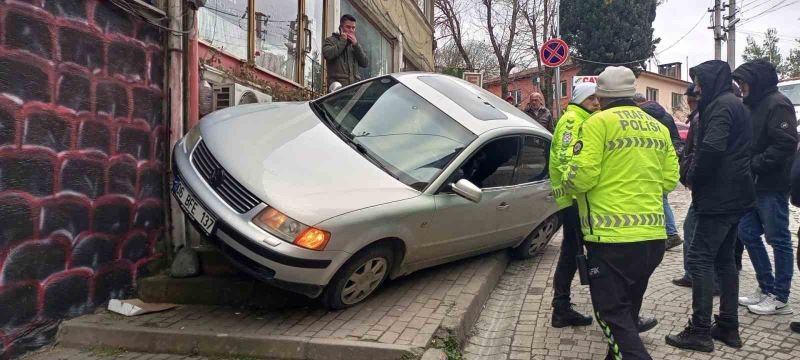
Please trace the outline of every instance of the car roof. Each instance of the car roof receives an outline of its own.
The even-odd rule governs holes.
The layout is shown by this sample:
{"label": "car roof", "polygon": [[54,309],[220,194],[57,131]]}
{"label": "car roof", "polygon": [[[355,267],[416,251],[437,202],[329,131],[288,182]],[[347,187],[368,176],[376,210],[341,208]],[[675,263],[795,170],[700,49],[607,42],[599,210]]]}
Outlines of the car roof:
{"label": "car roof", "polygon": [[788,80],[780,82],[778,84],[779,87],[785,85],[793,85],[800,84],[800,79],[796,79],[794,80]]}
{"label": "car roof", "polygon": [[[551,137],[549,132],[519,109],[484,89],[461,79],[451,76],[442,74],[422,72],[405,72],[390,74],[397,80],[457,121],[463,126],[478,135],[496,129],[512,127],[522,128],[547,137]],[[503,114],[505,118],[497,120],[486,120],[479,118],[453,100],[454,94],[442,93],[424,81],[425,77],[433,77],[451,82],[455,85],[463,87]]]}

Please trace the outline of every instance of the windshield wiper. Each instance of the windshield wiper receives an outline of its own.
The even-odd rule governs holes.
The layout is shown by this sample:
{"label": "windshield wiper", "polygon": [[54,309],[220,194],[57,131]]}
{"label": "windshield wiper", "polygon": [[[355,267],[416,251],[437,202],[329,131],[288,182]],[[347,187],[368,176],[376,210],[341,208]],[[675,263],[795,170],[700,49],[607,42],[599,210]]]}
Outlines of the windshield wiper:
{"label": "windshield wiper", "polygon": [[399,176],[395,174],[391,171],[380,161],[372,155],[369,152],[363,145],[357,142],[350,138],[349,142],[357,152],[361,154],[371,162],[375,165],[394,178],[400,180]]}

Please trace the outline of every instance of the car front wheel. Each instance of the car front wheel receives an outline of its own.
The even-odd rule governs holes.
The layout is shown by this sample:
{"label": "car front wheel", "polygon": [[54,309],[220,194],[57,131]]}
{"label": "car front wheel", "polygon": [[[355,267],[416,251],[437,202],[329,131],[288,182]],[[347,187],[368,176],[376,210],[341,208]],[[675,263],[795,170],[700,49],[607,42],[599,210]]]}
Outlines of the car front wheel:
{"label": "car front wheel", "polygon": [[541,251],[549,242],[558,229],[560,224],[558,213],[556,213],[546,219],[530,233],[522,243],[516,247],[510,249],[510,255],[516,259],[525,259],[530,258],[540,253]]}
{"label": "car front wheel", "polygon": [[370,296],[386,279],[393,264],[393,255],[388,246],[375,246],[363,250],[355,255],[339,270],[323,292],[321,299],[323,305],[332,310],[341,309],[355,305]]}

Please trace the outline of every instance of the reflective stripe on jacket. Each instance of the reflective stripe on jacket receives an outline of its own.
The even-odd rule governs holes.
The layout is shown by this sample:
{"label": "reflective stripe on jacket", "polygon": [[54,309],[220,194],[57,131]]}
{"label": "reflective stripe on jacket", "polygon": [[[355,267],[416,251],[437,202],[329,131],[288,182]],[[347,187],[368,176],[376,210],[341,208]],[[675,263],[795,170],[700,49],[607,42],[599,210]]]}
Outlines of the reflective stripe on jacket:
{"label": "reflective stripe on jacket", "polygon": [[578,130],[586,119],[592,115],[589,112],[580,106],[573,104],[569,104],[565,112],[557,123],[554,131],[552,143],[550,149],[550,157],[549,170],[551,186],[554,198],[559,208],[564,208],[570,206],[575,196],[565,193],[562,183],[563,173],[560,168],[568,163],[572,156],[572,147],[577,140]]}
{"label": "reflective stripe on jacket", "polygon": [[561,180],[568,193],[576,194],[585,241],[601,243],[619,243],[666,239],[663,208],[663,194],[673,190],[679,178],[678,160],[667,128],[634,105],[632,101],[622,100],[612,104],[610,108],[594,114],[584,122],[572,150],[573,157],[561,171],[567,174]]}

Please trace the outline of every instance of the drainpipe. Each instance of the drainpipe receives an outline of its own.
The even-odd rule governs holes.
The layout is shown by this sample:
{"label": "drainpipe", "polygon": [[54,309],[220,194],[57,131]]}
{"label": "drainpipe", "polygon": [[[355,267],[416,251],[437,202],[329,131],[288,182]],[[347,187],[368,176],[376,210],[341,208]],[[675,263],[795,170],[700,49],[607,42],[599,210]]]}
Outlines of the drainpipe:
{"label": "drainpipe", "polygon": [[[184,109],[183,96],[184,89],[183,78],[183,40],[181,35],[173,32],[165,32],[168,36],[167,46],[168,58],[168,98],[169,120],[169,153],[184,133],[184,120],[183,113]],[[170,216],[170,236],[172,248],[176,250],[186,244],[186,231],[184,217],[178,204],[172,196],[168,196],[170,204],[169,212]],[[182,12],[182,0],[168,0],[167,14],[170,20],[170,29],[183,29]],[[166,168],[167,178],[170,182],[175,177],[172,172],[171,155],[166,162],[170,163]]]}
{"label": "drainpipe", "polygon": [[187,68],[187,80],[188,86],[187,101],[188,105],[187,114],[187,121],[189,129],[199,122],[199,86],[200,78],[198,41],[197,18],[197,11],[190,11],[188,16],[191,21],[191,32],[189,35],[188,46],[186,54]]}

